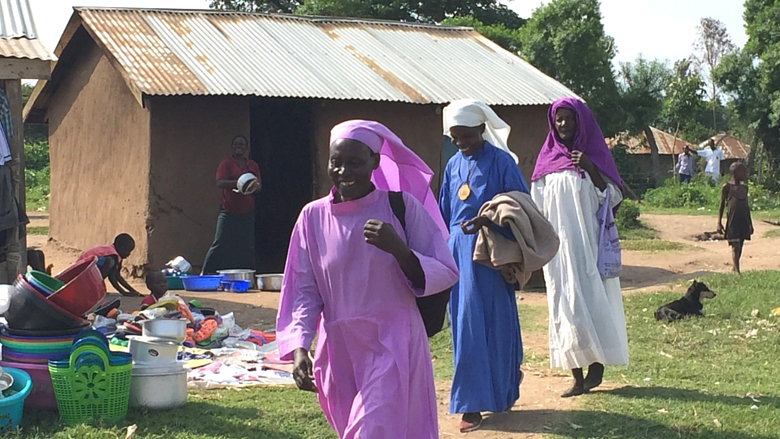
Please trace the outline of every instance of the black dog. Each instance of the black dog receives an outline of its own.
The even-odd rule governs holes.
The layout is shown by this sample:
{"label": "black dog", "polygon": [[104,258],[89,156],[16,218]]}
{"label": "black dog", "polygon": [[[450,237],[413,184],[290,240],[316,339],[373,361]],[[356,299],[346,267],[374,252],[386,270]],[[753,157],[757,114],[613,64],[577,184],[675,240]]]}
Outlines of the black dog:
{"label": "black dog", "polygon": [[701,311],[703,307],[701,300],[707,298],[713,298],[717,295],[712,291],[703,283],[694,280],[684,296],[679,299],[659,307],[654,314],[656,320],[669,322],[683,319],[690,316],[705,316]]}

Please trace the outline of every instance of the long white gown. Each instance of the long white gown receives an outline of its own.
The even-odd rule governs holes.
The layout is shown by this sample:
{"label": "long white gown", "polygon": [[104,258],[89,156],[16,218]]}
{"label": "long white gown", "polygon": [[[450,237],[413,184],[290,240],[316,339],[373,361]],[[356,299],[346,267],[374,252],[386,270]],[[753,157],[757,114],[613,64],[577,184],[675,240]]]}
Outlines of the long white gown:
{"label": "long white gown", "polygon": [[[583,179],[578,172],[568,170],[550,174],[532,183],[531,196],[558,233],[561,242],[559,252],[543,269],[546,282],[549,312],[550,367],[570,369],[585,367],[596,362],[608,365],[628,365],[628,348],[625,319],[619,278],[602,280],[597,268],[599,228],[596,213],[606,194],[595,187],[587,173]],[[622,201],[622,195],[616,185],[604,177],[608,185],[611,208]]]}

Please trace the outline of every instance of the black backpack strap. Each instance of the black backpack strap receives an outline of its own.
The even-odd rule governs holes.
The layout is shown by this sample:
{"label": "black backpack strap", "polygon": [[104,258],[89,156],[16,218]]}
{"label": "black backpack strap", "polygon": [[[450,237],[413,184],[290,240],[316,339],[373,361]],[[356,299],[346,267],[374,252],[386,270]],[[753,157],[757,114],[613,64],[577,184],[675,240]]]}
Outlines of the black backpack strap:
{"label": "black backpack strap", "polygon": [[404,201],[402,192],[390,191],[388,194],[390,205],[393,213],[399,221],[404,231],[406,227],[405,216],[406,209]]}

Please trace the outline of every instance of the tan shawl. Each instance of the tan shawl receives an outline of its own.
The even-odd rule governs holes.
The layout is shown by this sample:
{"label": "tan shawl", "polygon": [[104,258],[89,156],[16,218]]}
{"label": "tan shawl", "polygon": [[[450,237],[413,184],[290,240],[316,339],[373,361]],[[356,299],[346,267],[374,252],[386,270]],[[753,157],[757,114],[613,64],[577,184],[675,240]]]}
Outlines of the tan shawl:
{"label": "tan shawl", "polygon": [[540,269],[554,257],[558,250],[560,241],[554,229],[534,203],[529,195],[518,191],[499,194],[480,208],[479,215],[487,217],[491,222],[503,227],[509,227],[517,242],[509,240],[491,227],[482,228],[478,235],[473,256],[474,261],[499,270],[508,282],[519,282],[521,287],[525,285],[533,272]]}

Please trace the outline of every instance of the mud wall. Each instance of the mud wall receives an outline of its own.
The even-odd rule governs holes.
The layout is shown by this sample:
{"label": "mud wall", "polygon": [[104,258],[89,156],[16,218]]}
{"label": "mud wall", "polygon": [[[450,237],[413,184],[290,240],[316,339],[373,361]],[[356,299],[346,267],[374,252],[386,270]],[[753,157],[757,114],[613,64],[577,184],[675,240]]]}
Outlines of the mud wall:
{"label": "mud wall", "polygon": [[151,129],[151,165],[149,194],[150,202],[149,225],[149,269],[161,269],[165,263],[175,256],[181,255],[199,269],[214,237],[221,193],[216,184],[216,170],[220,161],[231,154],[231,141],[238,134],[250,137],[249,98],[226,96],[165,96],[149,98],[148,103],[152,116]]}
{"label": "mud wall", "polygon": [[125,268],[145,265],[147,251],[146,220],[148,205],[149,133],[149,114],[130,92],[121,76],[89,38],[83,38],[79,46],[80,53],[73,60],[73,66],[54,93],[48,110],[51,169],[50,237],[63,244],[83,250],[92,246],[111,243],[116,235],[123,232],[131,234],[137,242],[136,250],[126,263]]}
{"label": "mud wall", "polygon": [[[314,137],[317,149],[316,182],[315,192],[318,197],[324,195],[332,186],[326,171],[328,159],[328,146],[330,129],[336,124],[345,120],[358,118],[380,121],[392,130],[429,165],[436,175],[432,185],[436,194],[442,167],[441,163],[443,126],[440,106],[360,101],[322,101],[314,105],[313,113]],[[536,157],[547,134],[546,106],[516,106],[512,107],[495,107],[496,112],[513,128],[509,139],[510,147],[519,157],[521,171],[529,182]]]}

